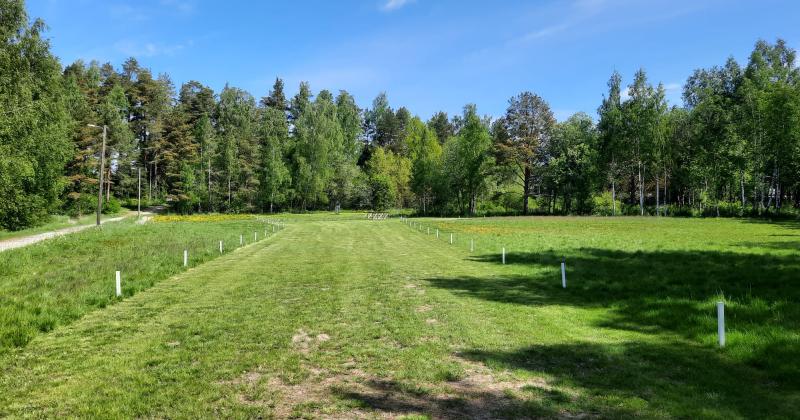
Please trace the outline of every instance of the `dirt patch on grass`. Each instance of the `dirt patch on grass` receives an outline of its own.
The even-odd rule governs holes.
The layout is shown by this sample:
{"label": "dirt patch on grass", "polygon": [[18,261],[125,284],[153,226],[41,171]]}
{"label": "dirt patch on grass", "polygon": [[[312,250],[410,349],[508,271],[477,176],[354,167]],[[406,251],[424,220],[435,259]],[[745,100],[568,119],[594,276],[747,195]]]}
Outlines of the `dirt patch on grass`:
{"label": "dirt patch on grass", "polygon": [[291,341],[294,348],[304,354],[307,354],[315,348],[319,343],[329,341],[331,337],[327,334],[323,333],[317,334],[315,338],[303,329],[299,329],[293,336]]}
{"label": "dirt patch on grass", "polygon": [[256,372],[245,373],[241,377],[226,383],[236,385],[244,391],[237,395],[237,401],[243,404],[270,407],[275,418],[299,417],[324,418],[328,419],[397,418],[413,415],[424,415],[439,419],[488,419],[514,417],[523,419],[521,393],[525,387],[551,389],[544,381],[517,381],[507,372],[494,373],[481,364],[458,358],[464,367],[464,374],[454,381],[435,383],[420,383],[394,380],[390,377],[373,375],[356,368],[354,363],[347,362],[341,372],[331,372],[324,369],[307,368],[308,376],[298,383],[289,383],[277,377],[268,377]]}

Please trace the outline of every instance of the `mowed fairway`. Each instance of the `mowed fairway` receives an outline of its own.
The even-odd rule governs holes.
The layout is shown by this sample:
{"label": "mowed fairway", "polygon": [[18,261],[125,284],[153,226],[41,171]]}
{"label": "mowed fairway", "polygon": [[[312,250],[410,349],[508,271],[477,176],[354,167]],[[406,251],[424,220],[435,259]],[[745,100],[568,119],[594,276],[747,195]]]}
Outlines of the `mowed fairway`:
{"label": "mowed fairway", "polygon": [[[36,336],[28,345],[0,355],[0,417],[311,417],[330,418],[426,416],[434,418],[595,417],[714,417],[718,418],[793,417],[800,407],[797,289],[799,231],[796,225],[724,220],[551,218],[422,220],[425,227],[414,229],[399,221],[331,220],[297,217],[276,235],[183,272],[118,303],[89,313],[73,323]],[[717,349],[714,301],[729,299],[729,347]],[[564,255],[567,259],[569,288],[562,290],[558,265]],[[500,264],[500,247],[507,246],[507,265]],[[469,238],[476,240],[476,252],[469,253]],[[442,229],[439,241],[427,228]],[[446,243],[453,232],[456,244]]]}

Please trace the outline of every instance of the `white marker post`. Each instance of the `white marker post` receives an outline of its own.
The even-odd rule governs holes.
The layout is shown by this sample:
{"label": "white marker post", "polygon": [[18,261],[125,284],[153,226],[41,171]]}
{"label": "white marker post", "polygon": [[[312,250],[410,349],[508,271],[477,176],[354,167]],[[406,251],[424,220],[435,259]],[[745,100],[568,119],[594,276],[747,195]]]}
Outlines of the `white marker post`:
{"label": "white marker post", "polygon": [[439,230],[437,227],[436,232],[436,237],[438,240],[439,236]]}
{"label": "white marker post", "polygon": [[503,246],[502,251],[502,262],[503,266],[505,264],[506,256],[505,252],[505,248]]}
{"label": "white marker post", "polygon": [[470,242],[470,252],[474,252],[474,239],[471,239]]}
{"label": "white marker post", "polygon": [[243,245],[243,235],[240,235],[240,246]]}
{"label": "white marker post", "polygon": [[453,235],[451,232],[450,237],[450,243],[452,246],[453,242]]}
{"label": "white marker post", "polygon": [[219,251],[222,255],[223,251],[223,241],[220,240],[219,243]]}
{"label": "white marker post", "polygon": [[427,231],[428,236],[430,233],[430,229],[428,226]]}
{"label": "white marker post", "polygon": [[566,258],[562,257],[561,267],[562,287],[565,288],[566,288],[566,280],[565,263],[565,259]]}
{"label": "white marker post", "polygon": [[183,255],[183,266],[186,267],[188,266],[188,250],[184,250]]}
{"label": "white marker post", "polygon": [[258,238],[257,240],[257,232],[254,232],[254,242],[257,242]]}
{"label": "white marker post", "polygon": [[720,347],[724,347],[726,342],[725,330],[724,309],[724,302],[717,302],[716,307],[717,305],[718,329],[718,339]]}
{"label": "white marker post", "polygon": [[121,273],[120,271],[116,271],[115,276],[116,296],[118,296],[118,297],[122,295],[121,282]]}

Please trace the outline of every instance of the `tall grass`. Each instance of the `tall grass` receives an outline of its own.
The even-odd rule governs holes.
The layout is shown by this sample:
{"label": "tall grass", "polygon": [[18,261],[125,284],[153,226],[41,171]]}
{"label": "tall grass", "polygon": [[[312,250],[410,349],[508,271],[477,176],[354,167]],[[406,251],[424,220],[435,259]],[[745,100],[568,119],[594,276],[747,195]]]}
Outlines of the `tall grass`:
{"label": "tall grass", "polygon": [[223,240],[225,253],[238,247],[241,234],[246,244],[254,242],[254,232],[258,232],[259,241],[264,238],[266,222],[251,216],[235,218],[217,218],[206,222],[192,221],[165,221],[140,225],[127,221],[106,225],[21,248],[0,253],[0,354],[12,347],[24,346],[38,334],[69,323],[90,311],[116,302],[114,281],[115,271],[121,271],[123,299],[183,270],[183,249],[189,250],[189,267],[197,265],[219,256],[219,241]]}

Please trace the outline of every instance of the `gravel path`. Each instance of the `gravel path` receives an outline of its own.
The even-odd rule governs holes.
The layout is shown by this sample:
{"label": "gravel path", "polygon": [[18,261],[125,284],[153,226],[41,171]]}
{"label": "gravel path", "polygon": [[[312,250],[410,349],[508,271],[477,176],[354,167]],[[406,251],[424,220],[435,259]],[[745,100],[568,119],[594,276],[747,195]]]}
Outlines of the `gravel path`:
{"label": "gravel path", "polygon": [[[75,226],[37,234],[28,236],[9,239],[0,241],[0,252],[26,246],[48,239],[81,231],[96,226],[95,224],[89,224],[87,225]],[[100,224],[119,221],[130,216],[123,216],[102,220]]]}

